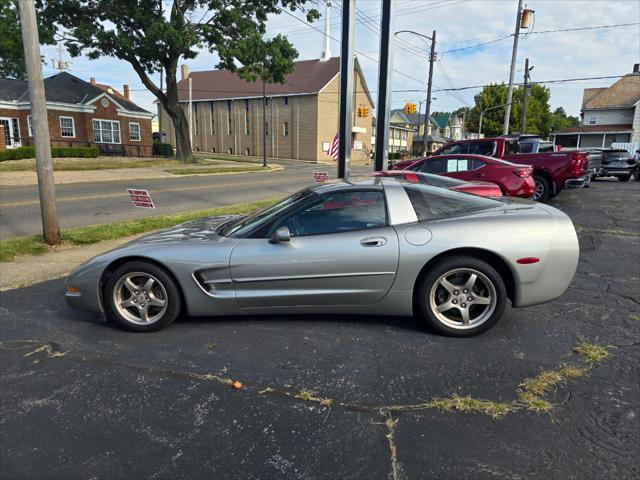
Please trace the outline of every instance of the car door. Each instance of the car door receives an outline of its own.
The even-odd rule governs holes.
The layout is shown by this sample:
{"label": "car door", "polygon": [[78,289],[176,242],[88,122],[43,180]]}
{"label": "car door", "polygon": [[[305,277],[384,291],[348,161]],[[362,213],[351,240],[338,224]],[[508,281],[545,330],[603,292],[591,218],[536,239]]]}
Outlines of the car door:
{"label": "car door", "polygon": [[474,178],[474,171],[473,159],[453,157],[450,157],[445,160],[444,171],[442,174],[449,177],[467,181],[475,180],[478,178]]}
{"label": "car door", "polygon": [[[398,260],[398,241],[396,231],[388,225],[384,192],[380,190],[350,190],[330,192],[318,196],[318,201],[286,214],[271,225],[263,238],[244,238],[239,240],[231,255],[230,270],[240,308],[299,307],[343,305],[364,305],[374,303],[383,298],[390,289],[396,275]],[[269,238],[276,228],[287,226],[291,234],[290,240],[270,244]]]}

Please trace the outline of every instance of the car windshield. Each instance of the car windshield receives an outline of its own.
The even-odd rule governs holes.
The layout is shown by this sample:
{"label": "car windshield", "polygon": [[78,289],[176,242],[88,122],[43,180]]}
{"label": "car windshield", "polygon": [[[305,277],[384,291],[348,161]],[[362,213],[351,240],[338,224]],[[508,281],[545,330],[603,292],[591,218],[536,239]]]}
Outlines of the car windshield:
{"label": "car windshield", "polygon": [[[437,187],[447,188],[457,186],[458,186],[467,182],[461,180],[434,174],[425,173],[418,171],[411,172],[411,174],[393,175],[398,177],[402,177],[406,180],[412,183],[420,183]],[[414,180],[406,175],[413,175],[417,181],[412,181]],[[422,164],[414,168],[419,171]]]}
{"label": "car windshield", "polygon": [[257,211],[247,216],[228,223],[224,224],[218,229],[217,233],[224,236],[241,236],[267,223],[292,205],[302,200],[317,195],[307,188],[301,190],[273,205]]}

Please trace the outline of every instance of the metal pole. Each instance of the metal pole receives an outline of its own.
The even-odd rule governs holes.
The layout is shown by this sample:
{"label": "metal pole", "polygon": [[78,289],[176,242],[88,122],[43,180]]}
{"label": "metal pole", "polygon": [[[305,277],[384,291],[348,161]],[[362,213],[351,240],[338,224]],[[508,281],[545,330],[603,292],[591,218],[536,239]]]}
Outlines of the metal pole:
{"label": "metal pole", "polygon": [[51,154],[46,100],[43,79],[39,41],[34,0],[19,0],[19,10],[23,44],[28,81],[29,95],[31,106],[38,186],[44,241],[49,245],[60,245],[60,233],[58,217],[55,201],[55,187]]}
{"label": "metal pole", "polygon": [[274,158],[275,156],[275,125],[274,120],[273,97],[270,97],[270,102],[271,124],[271,157]]}
{"label": "metal pole", "polygon": [[506,104],[503,127],[503,134],[506,135],[509,133],[509,127],[511,106],[516,62],[519,37],[521,13],[523,0],[518,0],[518,8],[517,12],[513,46],[512,55],[508,88],[507,93]]}
{"label": "metal pole", "polygon": [[485,110],[481,110],[479,121],[478,138],[482,137],[481,136],[482,128],[482,124],[483,116],[485,112]]}
{"label": "metal pole", "polygon": [[189,129],[189,135],[191,147],[193,151],[193,130],[192,125],[193,121],[192,112],[192,78],[189,74],[188,83],[189,93],[188,101]]}
{"label": "metal pole", "polygon": [[529,60],[530,59],[526,58],[525,63],[525,67],[523,91],[523,95],[521,117],[520,125],[521,129],[521,134],[525,135],[526,131],[526,110],[528,91],[529,87],[528,83],[529,77]]}
{"label": "metal pole", "polygon": [[378,84],[376,135],[374,170],[379,171],[386,170],[388,166],[389,132],[389,127],[390,109],[392,93],[392,87],[394,24],[394,8],[395,2],[391,1],[382,1],[382,13],[380,27],[380,57],[378,77]]}
{"label": "metal pole", "polygon": [[432,36],[431,43],[431,47],[429,61],[429,68],[427,96],[427,102],[426,106],[424,130],[423,143],[423,155],[427,156],[427,128],[430,124],[431,98],[432,87],[433,69],[433,65],[435,58],[436,32],[434,29]]}
{"label": "metal pole", "polygon": [[[160,142],[164,141],[164,139],[162,133],[163,132],[162,127],[163,122],[162,121],[162,112],[163,108],[161,104],[159,102],[158,105],[158,122],[160,137]],[[160,91],[163,92],[163,80],[164,66],[162,66],[160,70]]]}
{"label": "metal pole", "polygon": [[354,78],[354,38],[355,0],[343,0],[342,5],[341,52],[339,114],[339,135],[337,175],[340,178],[347,178],[350,173],[350,161],[352,137],[353,88]]}
{"label": "metal pole", "polygon": [[266,91],[265,80],[263,76],[262,87],[263,87],[262,91],[263,95],[262,104],[262,109],[263,131],[263,167],[267,167],[267,156],[266,152],[267,142],[266,117]]}

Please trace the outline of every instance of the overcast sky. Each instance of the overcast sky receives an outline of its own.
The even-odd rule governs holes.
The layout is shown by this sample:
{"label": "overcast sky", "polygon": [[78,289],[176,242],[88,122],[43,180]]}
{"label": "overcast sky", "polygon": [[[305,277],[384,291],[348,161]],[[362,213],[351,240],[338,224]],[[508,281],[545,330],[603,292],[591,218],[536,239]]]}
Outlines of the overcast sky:
{"label": "overcast sky", "polygon": [[[640,22],[640,0],[531,0],[527,6],[535,11],[535,21],[527,37],[520,39],[517,61],[516,81],[522,81],[525,57],[534,67],[530,75],[533,81],[621,75],[632,72],[633,64],[640,61],[640,25],[586,30],[566,31],[571,29]],[[449,111],[472,103],[478,88],[451,93],[436,90],[441,88],[462,87],[508,81],[513,37],[500,40],[513,32],[518,0],[396,0],[396,30],[410,29],[429,36],[433,30],[437,31],[437,62],[434,72],[433,111]],[[392,107],[399,107],[409,100],[416,102],[426,98],[427,58],[428,44],[417,36],[401,33],[395,47]],[[146,90],[128,63],[107,57],[94,61],[79,57],[72,60],[71,73],[87,80],[92,76],[120,90],[125,83],[130,85],[134,101],[144,108],[155,112],[152,95]],[[379,37],[380,0],[356,0],[358,14],[355,37],[355,47],[373,97],[376,98]],[[322,33],[286,14],[272,16],[269,22],[268,35],[286,34],[300,53],[299,59],[320,58],[324,37]],[[569,114],[579,114],[583,88],[611,85],[615,80],[602,79],[558,84],[550,84],[552,109],[562,105]],[[204,50],[197,58],[188,62],[191,71],[214,69],[217,58]],[[334,0],[331,10],[331,37],[340,40],[340,0]],[[43,46],[43,55],[48,59],[57,56],[56,47]],[[339,41],[331,40],[333,56],[339,56]],[[324,18],[312,25],[324,32]],[[486,42],[494,42],[465,50],[450,51]],[[45,67],[45,75],[56,73],[48,63]],[[324,15],[324,1],[317,0],[318,7]],[[548,30],[559,32],[543,33]],[[302,19],[300,12],[295,15]]]}

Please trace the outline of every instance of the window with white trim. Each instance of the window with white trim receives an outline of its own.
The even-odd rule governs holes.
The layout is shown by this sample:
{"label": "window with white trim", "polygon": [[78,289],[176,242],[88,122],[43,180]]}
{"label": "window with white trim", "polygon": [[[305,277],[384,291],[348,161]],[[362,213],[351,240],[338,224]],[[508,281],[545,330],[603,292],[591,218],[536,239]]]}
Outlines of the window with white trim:
{"label": "window with white trim", "polygon": [[30,115],[27,116],[28,133],[29,137],[33,137],[33,123],[32,116]]}
{"label": "window with white trim", "polygon": [[588,124],[591,125],[596,125],[597,123],[597,117],[595,116],[589,116],[588,120]]}
{"label": "window with white trim", "polygon": [[74,117],[69,117],[61,116],[59,117],[60,129],[60,133],[61,137],[70,138],[75,138],[75,132]]}
{"label": "window with white trim", "polygon": [[138,142],[141,141],[140,124],[136,122],[130,122],[129,125],[129,133],[130,141],[134,141]]}
{"label": "window with white trim", "polygon": [[286,137],[289,135],[289,122],[285,121],[284,123],[283,121],[283,136]]}
{"label": "window with white trim", "polygon": [[120,132],[120,125],[118,121],[102,120],[92,120],[94,143],[112,143],[117,144],[121,143]]}

